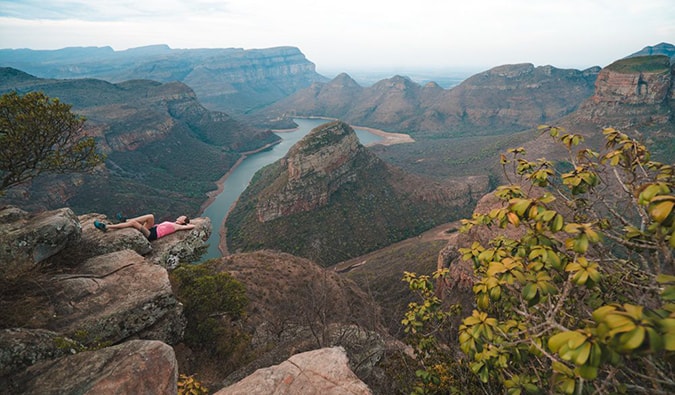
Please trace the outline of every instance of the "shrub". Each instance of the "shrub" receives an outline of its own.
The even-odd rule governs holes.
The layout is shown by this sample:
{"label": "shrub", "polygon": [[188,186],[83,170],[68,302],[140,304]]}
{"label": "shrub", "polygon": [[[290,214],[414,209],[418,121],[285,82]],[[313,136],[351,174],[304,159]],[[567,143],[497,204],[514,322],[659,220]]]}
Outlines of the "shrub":
{"label": "shrub", "polygon": [[463,221],[463,231],[484,227],[496,229],[511,227],[518,229],[517,236],[498,235],[486,243],[475,242],[469,247],[460,249],[464,259],[472,262],[476,279],[473,288],[477,307],[459,326],[459,342],[472,370],[483,383],[499,382],[508,394],[535,393],[583,394],[588,393],[672,393],[675,389],[673,362],[675,347],[675,282],[673,256],[675,245],[675,204],[673,166],[653,161],[644,145],[611,128],[605,129],[606,153],[578,148],[584,138],[555,127],[543,126],[542,130],[568,149],[570,167],[561,173],[552,162],[542,159],[531,161],[525,159],[523,148],[512,149],[500,158],[507,178],[517,175],[520,181],[496,188],[495,195],[503,202],[502,206]]}

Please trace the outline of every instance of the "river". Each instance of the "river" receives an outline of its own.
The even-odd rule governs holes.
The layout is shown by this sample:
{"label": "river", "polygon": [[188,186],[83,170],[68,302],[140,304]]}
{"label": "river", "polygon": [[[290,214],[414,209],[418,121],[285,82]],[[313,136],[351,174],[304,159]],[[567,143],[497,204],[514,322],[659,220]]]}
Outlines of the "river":
{"label": "river", "polygon": [[[291,147],[314,128],[329,121],[322,119],[309,119],[301,118],[293,120],[300,126],[295,130],[274,133],[281,138],[281,142],[263,151],[248,156],[237,166],[233,169],[224,181],[223,189],[203,211],[201,216],[210,218],[213,228],[212,233],[208,241],[208,250],[202,258],[204,260],[223,256],[218,247],[220,240],[222,224],[230,208],[246,188],[256,172],[263,167],[285,156]],[[380,141],[384,138],[374,134],[364,129],[354,128],[362,145],[367,145]]]}

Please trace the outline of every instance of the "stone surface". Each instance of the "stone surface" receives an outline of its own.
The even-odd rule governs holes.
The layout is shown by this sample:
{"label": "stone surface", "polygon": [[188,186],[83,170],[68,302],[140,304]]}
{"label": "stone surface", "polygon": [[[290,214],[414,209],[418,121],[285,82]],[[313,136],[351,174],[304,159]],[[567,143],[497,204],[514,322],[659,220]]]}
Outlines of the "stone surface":
{"label": "stone surface", "polygon": [[56,254],[67,246],[73,244],[80,239],[81,232],[80,223],[71,209],[65,208],[31,215],[11,206],[0,209],[0,255],[0,263],[5,269],[9,265],[31,265],[42,261]]}
{"label": "stone surface", "polygon": [[124,394],[171,395],[177,393],[176,381],[178,368],[173,349],[164,343],[157,341],[132,340],[116,346],[104,348],[96,351],[88,351],[33,365],[24,372],[7,379],[3,386],[3,391],[10,393],[49,395],[74,394]]}
{"label": "stone surface", "polygon": [[29,366],[41,361],[58,358],[75,352],[73,347],[77,347],[78,343],[55,332],[42,329],[29,329],[15,328],[0,330],[0,377],[5,377],[23,370]]}
{"label": "stone surface", "polygon": [[243,380],[233,385],[217,391],[214,395],[231,395],[268,394],[291,395],[319,395],[372,394],[369,388],[349,369],[347,357],[343,348],[339,347],[333,347],[316,350],[295,355],[279,365],[259,370]]}
{"label": "stone surface", "polygon": [[[182,305],[174,298],[166,269],[148,262],[141,256],[129,249],[90,258],[71,273],[58,275],[53,278],[55,293],[53,298],[55,315],[47,326],[53,331],[73,336],[79,333],[83,343],[93,345],[102,342],[116,343],[134,337],[144,338],[144,331],[152,330],[153,339],[161,340],[170,344],[181,340],[186,321],[182,315]],[[165,323],[161,331],[156,327],[159,323]]]}
{"label": "stone surface", "polygon": [[180,231],[151,242],[152,249],[146,257],[149,261],[169,269],[173,269],[181,263],[197,261],[205,251],[206,243],[211,235],[212,229],[210,218],[205,217],[191,219],[190,223],[195,225],[194,229],[187,231]]}
{"label": "stone surface", "polygon": [[86,214],[79,217],[82,224],[82,241],[68,253],[78,254],[81,258],[87,258],[123,250],[130,249],[145,257],[149,262],[157,264],[171,270],[182,262],[191,262],[197,260],[206,247],[206,243],[211,233],[211,223],[209,218],[195,218],[190,221],[196,226],[193,230],[180,231],[151,242],[139,231],[134,228],[125,228],[103,232],[93,227],[94,220],[110,223],[109,219],[101,214]]}

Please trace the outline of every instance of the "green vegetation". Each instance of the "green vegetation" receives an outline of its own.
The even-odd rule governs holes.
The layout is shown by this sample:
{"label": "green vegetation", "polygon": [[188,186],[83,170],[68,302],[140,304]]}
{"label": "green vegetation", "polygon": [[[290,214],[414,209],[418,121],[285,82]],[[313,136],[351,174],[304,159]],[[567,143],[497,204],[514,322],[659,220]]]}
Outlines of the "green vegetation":
{"label": "green vegetation", "polygon": [[632,73],[647,72],[651,73],[666,72],[670,72],[670,58],[664,55],[659,55],[655,56],[642,56],[623,59],[616,61],[605,68],[609,70],[620,73]]}
{"label": "green vegetation", "polygon": [[[498,187],[495,193],[504,205],[464,221],[464,231],[473,232],[480,228],[492,228],[495,235],[487,244],[477,240],[470,246],[460,249],[464,260],[472,263],[476,277],[473,288],[477,308],[462,321],[457,333],[468,366],[480,381],[483,392],[516,394],[533,393],[595,394],[624,393],[668,394],[675,391],[673,366],[675,354],[675,280],[673,254],[675,247],[675,178],[672,165],[653,161],[644,145],[611,128],[604,129],[607,151],[602,154],[577,147],[583,138],[554,127],[541,127],[568,150],[571,169],[560,174],[548,160],[527,161],[522,148],[509,150],[510,156],[501,155],[506,177],[520,176],[520,183]],[[421,290],[422,303],[412,304],[403,322],[423,363],[432,359],[436,364],[425,363],[418,374],[420,393],[458,393],[452,379],[464,379],[466,370],[442,352],[442,341],[435,330],[445,328],[454,311],[446,308],[436,296],[430,278],[408,274],[405,278],[411,289]],[[507,233],[499,230],[506,227],[518,229]],[[447,275],[447,270],[434,274],[438,278]]]}
{"label": "green vegetation", "polygon": [[207,395],[209,392],[208,388],[205,386],[192,375],[189,376],[184,374],[180,374],[177,383],[177,391],[178,395]]}
{"label": "green vegetation", "polygon": [[103,162],[104,157],[96,151],[96,144],[93,138],[83,134],[83,126],[85,119],[72,113],[70,105],[61,102],[57,99],[51,99],[41,92],[32,92],[21,96],[15,92],[0,96],[0,192],[30,180],[42,173],[59,173],[89,171]]}
{"label": "green vegetation", "polygon": [[249,342],[249,336],[236,324],[245,314],[245,309],[248,303],[243,285],[225,272],[218,272],[214,269],[212,260],[198,265],[183,265],[171,272],[170,277],[175,296],[185,305],[184,310],[187,322],[184,338],[186,345],[194,350],[204,351],[207,356],[219,361],[220,366],[223,371],[231,370],[246,360],[245,350]]}
{"label": "green vegetation", "polygon": [[341,186],[339,190],[332,194],[327,205],[310,211],[292,214],[263,223],[259,222],[256,214],[258,198],[265,189],[281,177],[285,169],[278,163],[267,166],[258,172],[242,195],[227,219],[227,241],[232,251],[253,251],[265,248],[279,250],[310,259],[325,267],[366,253],[419,234],[439,224],[456,220],[466,213],[461,208],[413,198],[394,188],[395,177],[381,161],[373,165],[370,156],[365,153],[354,159],[354,168],[360,171],[353,181]]}

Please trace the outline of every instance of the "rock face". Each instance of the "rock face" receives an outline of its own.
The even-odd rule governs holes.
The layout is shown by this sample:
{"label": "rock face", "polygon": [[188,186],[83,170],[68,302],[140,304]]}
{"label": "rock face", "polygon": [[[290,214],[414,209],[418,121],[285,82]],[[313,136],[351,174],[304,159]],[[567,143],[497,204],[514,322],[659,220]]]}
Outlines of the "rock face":
{"label": "rock face", "polygon": [[178,369],[173,349],[164,343],[157,341],[133,340],[122,344],[95,351],[88,351],[33,365],[25,371],[10,378],[2,385],[8,393],[51,395],[64,394],[145,394],[149,395],[160,394],[177,394],[176,382]]}
{"label": "rock face", "polygon": [[215,395],[245,395],[257,393],[262,394],[297,395],[315,395],[372,394],[369,388],[348,368],[346,352],[340,347],[335,347],[316,350],[294,355],[286,361],[278,365],[259,370],[234,385],[219,390]]}
{"label": "rock face", "polygon": [[[151,244],[135,229],[102,232],[92,226],[94,219],[105,220],[101,214],[91,214],[75,217],[69,208],[33,215],[13,207],[5,207],[0,213],[3,244],[22,247],[16,250],[26,257],[41,256],[39,263],[51,269],[43,273],[36,270],[34,260],[28,260],[23,267],[8,268],[5,264],[20,260],[7,260],[3,255],[1,271],[3,284],[13,284],[10,277],[32,269],[33,282],[40,284],[38,294],[12,295],[16,300],[2,302],[0,306],[4,314],[0,339],[0,386],[17,389],[13,393],[107,393],[114,389],[123,393],[175,393],[177,364],[171,345],[181,341],[186,324],[182,306],[173,295],[166,268],[192,259],[205,244],[210,232],[210,221],[206,218],[194,218],[195,230],[176,232]],[[54,239],[46,256],[42,258],[42,234]],[[33,305],[26,301],[43,295],[43,301]],[[8,325],[15,322],[32,329],[19,329]],[[26,310],[7,304],[13,302],[26,306]],[[17,293],[29,291],[15,286]],[[97,352],[78,352],[98,348]]]}
{"label": "rock face", "polygon": [[171,49],[166,44],[118,51],[109,47],[95,48],[68,48],[51,51],[16,50],[6,49],[0,50],[0,57],[3,61],[3,66],[10,66],[41,77],[62,79],[73,78],[96,78],[114,82],[142,79],[148,79],[163,82],[180,81],[192,87],[203,104],[211,110],[240,114],[257,107],[262,103],[271,103],[315,82],[326,80],[315,71],[315,67],[296,47],[283,47],[245,50],[237,48],[217,49]]}
{"label": "rock face", "polygon": [[675,98],[673,84],[675,69],[671,65],[670,58],[662,55],[625,58],[615,62],[603,69],[600,73],[596,82],[595,94],[583,104],[575,115],[576,119],[588,121],[605,126],[610,124],[618,128],[625,129],[647,125],[668,125],[673,123],[672,103]]}
{"label": "rock face", "polygon": [[0,246],[0,266],[19,265],[29,265],[41,262],[68,246],[72,245],[80,238],[81,230],[79,222],[72,210],[66,208],[31,216],[26,212],[15,207],[10,206],[0,208]]}
{"label": "rock face", "polygon": [[[317,128],[290,149],[288,153],[281,161],[281,165],[286,167],[286,183],[278,190],[273,189],[276,185],[266,191],[264,197],[259,200],[256,212],[260,222],[266,222],[284,216],[306,211],[310,211],[328,204],[331,195],[348,182],[353,182],[357,176],[357,170],[353,166],[358,155],[364,155],[363,150],[356,135],[350,127],[340,122],[335,122],[320,128]],[[364,166],[371,167],[372,163],[365,163]]]}
{"label": "rock face", "polygon": [[226,224],[227,228],[228,245],[231,251],[252,251],[264,248],[281,250],[328,265],[357,256],[422,232],[438,224],[456,219],[471,202],[488,190],[488,176],[437,181],[407,173],[398,168],[388,165],[360,144],[352,128],[340,120],[317,127],[293,147],[284,158],[258,172],[228,216]]}

